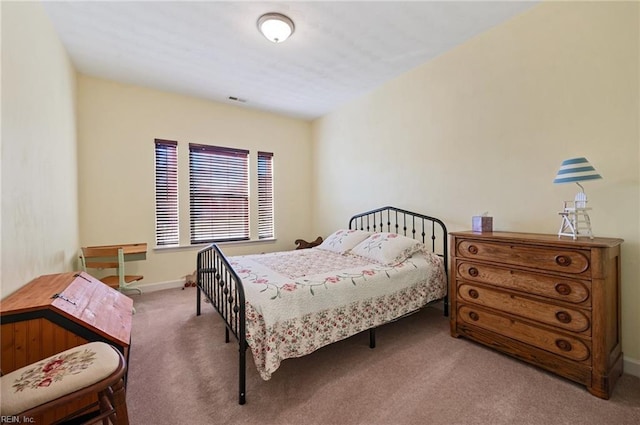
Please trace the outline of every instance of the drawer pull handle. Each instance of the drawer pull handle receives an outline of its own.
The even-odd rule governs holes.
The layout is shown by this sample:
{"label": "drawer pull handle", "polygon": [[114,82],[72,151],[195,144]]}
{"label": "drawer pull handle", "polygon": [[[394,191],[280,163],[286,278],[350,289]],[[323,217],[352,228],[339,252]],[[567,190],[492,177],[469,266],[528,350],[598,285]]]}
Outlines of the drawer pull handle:
{"label": "drawer pull handle", "polygon": [[473,277],[477,277],[479,274],[478,268],[472,267],[468,269],[468,271],[469,275]]}
{"label": "drawer pull handle", "polygon": [[572,350],[572,346],[571,346],[570,342],[567,341],[562,339],[559,339],[555,341],[556,346],[560,349],[560,350],[568,352]]}
{"label": "drawer pull handle", "polygon": [[468,248],[469,253],[473,254],[477,254],[478,253],[478,249],[477,246],[473,245],[470,245]]}
{"label": "drawer pull handle", "polygon": [[560,266],[564,267],[568,267],[571,263],[571,258],[567,256],[563,255],[559,255],[555,257],[555,262]]}
{"label": "drawer pull handle", "polygon": [[479,315],[475,312],[474,313],[473,311],[469,313],[469,318],[470,316],[471,320],[476,321],[479,319]]}
{"label": "drawer pull handle", "polygon": [[562,283],[557,283],[555,286],[555,291],[562,295],[569,295],[572,291],[571,292],[571,288],[569,285]]}
{"label": "drawer pull handle", "polygon": [[572,318],[570,314],[564,311],[558,311],[555,315],[556,318],[559,322],[567,324],[571,322]]}
{"label": "drawer pull handle", "polygon": [[476,299],[480,296],[479,295],[478,291],[474,289],[470,289],[468,292],[470,297],[474,299]]}

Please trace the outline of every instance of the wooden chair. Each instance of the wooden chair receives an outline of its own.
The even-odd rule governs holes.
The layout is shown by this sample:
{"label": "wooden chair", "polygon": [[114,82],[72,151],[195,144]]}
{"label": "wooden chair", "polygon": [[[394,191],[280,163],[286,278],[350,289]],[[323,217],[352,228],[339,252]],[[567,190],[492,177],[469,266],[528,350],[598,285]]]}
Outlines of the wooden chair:
{"label": "wooden chair", "polygon": [[66,407],[88,396],[97,397],[97,401],[58,420],[54,424],[75,420],[73,424],[82,419],[82,424],[92,424],[100,421],[104,424],[124,425],[129,425],[124,378],[127,366],[123,355],[114,347],[103,342],[93,342],[77,346],[45,359],[16,370],[1,377],[2,402],[0,406],[2,423],[12,423],[19,419],[28,418],[32,420],[41,416]]}
{"label": "wooden chair", "polygon": [[302,239],[299,239],[295,240],[296,248],[295,247],[296,250],[301,249],[305,249],[314,247],[319,245],[323,242],[323,238],[319,235],[314,241],[310,242],[308,242]]}
{"label": "wooden chair", "polygon": [[99,278],[99,280],[111,287],[119,290],[122,292],[129,290],[136,291],[141,294],[141,289],[129,286],[133,283],[143,279],[143,275],[127,275],[125,272],[124,251],[122,247],[82,247],[80,257],[83,269],[86,273],[88,268],[95,269],[115,269],[117,274]]}

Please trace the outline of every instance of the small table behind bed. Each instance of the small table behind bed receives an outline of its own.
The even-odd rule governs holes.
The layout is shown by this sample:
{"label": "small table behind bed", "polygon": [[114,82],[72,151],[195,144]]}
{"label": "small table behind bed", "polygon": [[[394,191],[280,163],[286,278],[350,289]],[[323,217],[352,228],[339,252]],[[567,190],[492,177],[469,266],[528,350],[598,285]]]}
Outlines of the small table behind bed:
{"label": "small table behind bed", "polygon": [[[216,244],[212,244],[199,252],[197,258],[197,315],[201,315],[201,305],[202,293],[225,321],[225,342],[229,342],[230,331],[237,339],[239,344],[239,403],[244,404],[246,400],[246,351],[249,347],[247,341],[247,313],[245,301],[245,287],[237,272]],[[389,206],[355,215],[349,220],[349,229],[356,229],[374,233],[384,232],[402,235],[422,242],[432,252],[441,257],[444,265],[445,292],[443,300],[444,304],[444,314],[448,316],[448,300],[446,279],[448,263],[447,230],[443,222],[435,218]],[[375,347],[375,326],[369,329],[371,349]]]}

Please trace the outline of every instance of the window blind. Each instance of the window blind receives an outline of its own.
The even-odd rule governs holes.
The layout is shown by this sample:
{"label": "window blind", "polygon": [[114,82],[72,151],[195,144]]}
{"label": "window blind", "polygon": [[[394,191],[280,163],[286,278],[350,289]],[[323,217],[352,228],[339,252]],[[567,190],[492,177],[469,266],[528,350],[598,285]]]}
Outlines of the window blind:
{"label": "window blind", "polygon": [[189,144],[190,154],[189,158],[190,170],[190,216],[191,244],[214,242],[242,240],[249,240],[249,194],[248,161],[249,151],[231,148],[194,144]]}
{"label": "window blind", "polygon": [[155,187],[156,209],[156,246],[179,245],[178,204],[178,181],[177,158],[177,142],[159,139],[155,139]]}
{"label": "window blind", "polygon": [[258,235],[259,239],[270,238],[274,238],[274,211],[273,188],[273,153],[263,152],[258,152]]}

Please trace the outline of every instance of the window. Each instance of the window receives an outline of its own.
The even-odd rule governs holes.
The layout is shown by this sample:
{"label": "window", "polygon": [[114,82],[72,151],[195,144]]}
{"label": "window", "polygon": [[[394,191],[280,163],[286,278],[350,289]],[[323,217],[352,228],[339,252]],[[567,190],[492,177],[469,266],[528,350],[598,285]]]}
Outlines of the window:
{"label": "window", "polygon": [[189,144],[190,182],[190,212],[191,244],[225,241],[249,240],[249,193],[248,160],[249,151],[237,149],[194,144]]}
{"label": "window", "polygon": [[155,139],[155,186],[156,208],[156,246],[179,245],[178,206],[178,186],[177,163],[177,141]]}
{"label": "window", "polygon": [[266,152],[258,152],[258,235],[259,239],[270,238],[274,238],[274,214],[273,191],[273,154]]}
{"label": "window", "polygon": [[[275,238],[274,220],[273,153],[257,151],[257,181],[250,186],[256,191],[252,203],[249,202],[249,150],[194,144],[189,144],[189,170],[190,244],[198,244],[216,242],[249,240],[251,233],[260,239]],[[179,228],[178,159],[177,150],[178,142],[155,138],[156,246],[178,246],[180,242]],[[250,211],[257,206],[258,215],[250,217]],[[250,174],[254,177],[255,168]]]}

